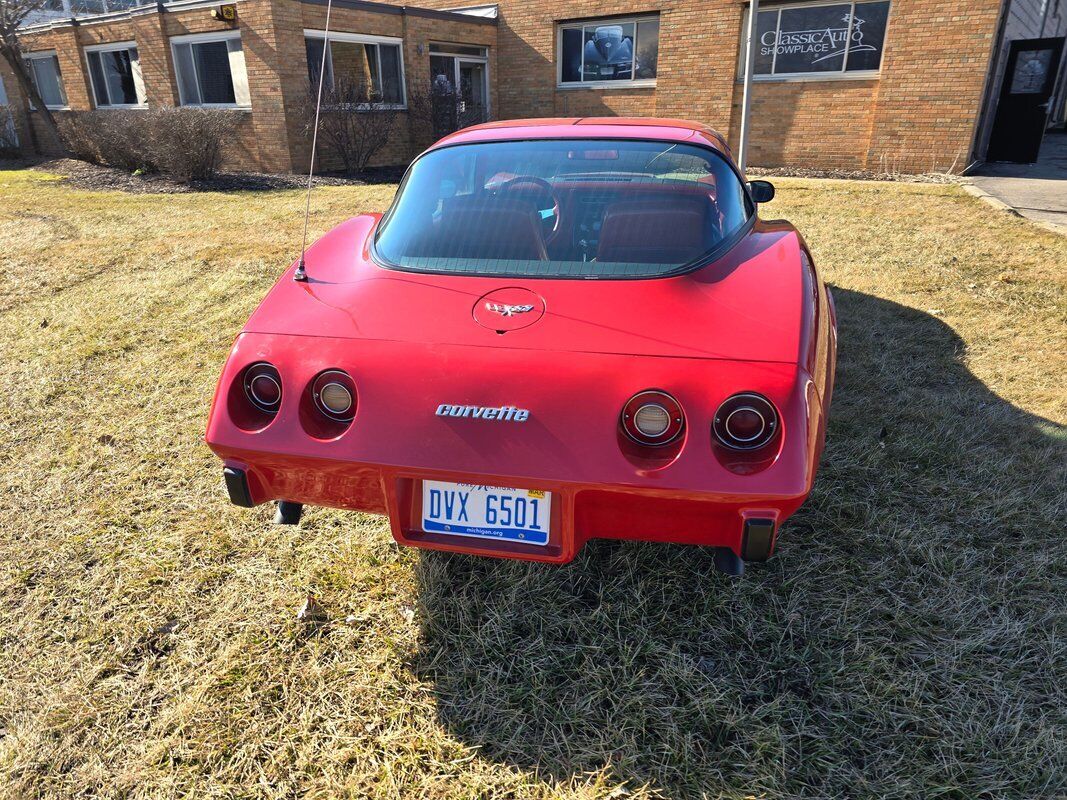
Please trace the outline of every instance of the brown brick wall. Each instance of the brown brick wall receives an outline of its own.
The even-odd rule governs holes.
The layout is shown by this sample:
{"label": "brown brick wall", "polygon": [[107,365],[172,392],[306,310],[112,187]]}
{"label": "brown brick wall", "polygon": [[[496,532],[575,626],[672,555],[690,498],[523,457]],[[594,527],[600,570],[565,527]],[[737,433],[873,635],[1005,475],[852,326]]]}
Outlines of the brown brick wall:
{"label": "brown brick wall", "polygon": [[892,6],[887,43],[872,124],[867,159],[871,168],[883,165],[906,172],[952,169],[957,172],[967,166],[971,153],[1000,10],[999,0],[900,0]]}
{"label": "brown brick wall", "polygon": [[[490,48],[490,104],[495,107],[495,64],[496,26],[424,17],[412,14],[389,14],[335,7],[332,13],[331,31],[401,38],[405,79],[409,96],[429,86],[429,45],[431,41],[478,45]],[[288,53],[289,62],[295,66],[285,79],[285,91],[294,97],[295,107],[299,108],[309,89],[308,72],[302,29],[324,30],[326,7],[313,4],[302,4],[293,0],[274,0],[297,8],[301,14],[300,23],[293,28],[299,32]],[[425,125],[421,125],[407,113],[400,113],[388,144],[371,160],[371,165],[404,164],[432,141],[432,135]],[[288,124],[294,167],[299,171],[306,170],[310,147],[304,116],[298,112],[290,116]],[[324,149],[319,150],[318,164],[324,169],[338,169],[341,163]]]}
{"label": "brown brick wall", "polygon": [[[869,140],[873,105],[877,97],[877,81],[838,80],[811,82],[769,82],[757,84],[753,94],[748,162],[753,165],[768,167],[787,166],[809,166],[824,169],[864,170],[867,166],[866,144]],[[733,104],[730,120],[729,139],[736,147],[740,133],[740,117],[743,87],[737,83],[733,88]]]}
{"label": "brown brick wall", "polygon": [[[335,7],[332,26],[335,31],[402,37],[408,91],[424,91],[429,82],[429,41],[489,45],[491,107],[493,117],[622,115],[680,117],[706,123],[727,133],[736,147],[742,94],[737,71],[744,3],[737,0],[561,0],[549,6],[529,0],[501,0],[499,26],[405,14]],[[892,170],[911,172],[965,168],[970,155],[996,29],[1000,0],[892,0],[882,71],[878,79],[757,82],[754,86],[750,161],[753,165]],[[309,151],[303,107],[308,90],[303,28],[323,29],[326,6],[292,0],[241,0],[239,21],[252,98],[252,113],[245,118],[228,157],[232,165],[279,171],[306,169]],[[556,89],[556,27],[559,21],[654,11],[661,15],[658,76],[655,88]],[[72,110],[89,109],[88,84],[80,47],[98,41],[137,40],[151,105],[176,103],[177,93],[167,36],[227,28],[202,8],[162,14],[151,13],[118,22],[67,27],[25,37],[30,49],[57,49]],[[430,130],[406,113],[374,163],[401,163],[430,142]],[[455,0],[421,0],[424,7],[448,8]],[[13,81],[4,78],[11,98],[20,97]]]}
{"label": "brown brick wall", "polygon": [[[88,45],[125,41],[136,41],[150,107],[175,106],[180,103],[170,44],[170,36],[240,29],[253,110],[233,112],[239,121],[235,137],[226,149],[225,164],[230,168],[285,172],[306,170],[310,151],[305,111],[309,87],[303,29],[324,29],[326,7],[292,0],[244,0],[239,3],[237,25],[212,19],[209,7],[172,12],[148,13],[106,22],[84,22],[26,34],[21,38],[26,51],[55,50],[60,60],[60,68],[71,112],[55,112],[57,116],[93,109],[83,48]],[[496,27],[488,24],[336,7],[330,24],[333,31],[402,38],[404,67],[409,94],[429,85],[429,41],[440,41],[488,46],[495,57]],[[388,144],[375,157],[371,164],[404,164],[433,137],[402,113]],[[59,152],[57,143],[50,141],[34,114],[23,114],[24,99],[7,67],[0,67],[0,75],[20,123],[20,138],[27,151],[31,141],[26,117],[30,118],[47,154]],[[340,165],[326,153],[319,164],[328,169]],[[490,62],[490,81],[496,76],[496,62]],[[495,107],[496,97],[491,86],[491,102]]]}
{"label": "brown brick wall", "polygon": [[[147,13],[113,21],[84,23],[75,27],[64,26],[21,36],[24,52],[55,49],[60,61],[60,69],[70,111],[53,112],[57,118],[93,109],[95,105],[90,98],[90,85],[83,47],[90,45],[133,40],[137,44],[148,104],[153,107],[178,105],[178,94],[168,37],[188,33],[230,30],[233,26],[212,19],[207,8],[174,13]],[[238,121],[234,139],[225,150],[224,163],[229,169],[262,169],[257,137],[251,113],[234,111]],[[60,151],[34,113],[30,113],[35,132],[45,154],[54,155]],[[1,73],[12,105],[21,110],[25,101],[12,74],[6,69]],[[31,136],[23,123],[19,135],[24,151],[30,151]],[[242,36],[246,59],[249,60],[246,39]]]}
{"label": "brown brick wall", "polygon": [[[619,115],[678,117],[700,121],[728,133],[732,145],[737,146],[742,91],[737,72],[745,3],[740,0],[605,0],[559,0],[551,5],[524,0],[499,0],[498,60],[500,64],[498,117],[507,118],[564,115]],[[753,165],[861,169],[892,169],[909,172],[965,168],[972,145],[996,29],[1000,0],[893,0],[881,73],[877,80],[834,80],[755,83],[749,164]],[[659,10],[661,21],[657,86],[653,89],[556,89],[556,23],[619,14],[633,15]],[[449,0],[423,0],[423,5],[444,8],[455,4]]]}

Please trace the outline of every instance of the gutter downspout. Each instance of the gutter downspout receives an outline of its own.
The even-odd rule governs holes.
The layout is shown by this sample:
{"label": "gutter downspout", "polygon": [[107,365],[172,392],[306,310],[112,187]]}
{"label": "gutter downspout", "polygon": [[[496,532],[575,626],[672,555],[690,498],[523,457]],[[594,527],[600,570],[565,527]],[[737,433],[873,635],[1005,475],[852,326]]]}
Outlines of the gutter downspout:
{"label": "gutter downspout", "polygon": [[751,0],[749,7],[749,14],[746,35],[745,69],[738,155],[738,165],[743,174],[746,168],[749,144],[749,130],[751,103],[751,99],[755,54],[755,36],[757,23],[759,0]]}

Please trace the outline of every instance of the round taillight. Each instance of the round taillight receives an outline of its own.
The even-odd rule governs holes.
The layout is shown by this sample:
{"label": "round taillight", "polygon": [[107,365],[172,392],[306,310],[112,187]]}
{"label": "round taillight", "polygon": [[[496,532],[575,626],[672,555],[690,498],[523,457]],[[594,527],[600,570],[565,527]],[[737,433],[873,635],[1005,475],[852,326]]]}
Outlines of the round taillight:
{"label": "round taillight", "polygon": [[732,396],[721,404],[715,415],[713,426],[715,437],[725,446],[734,450],[753,450],[763,446],[773,439],[778,429],[778,415],[773,405],[765,397],[751,393],[740,393]]}
{"label": "round taillight", "polygon": [[328,370],[318,375],[312,385],[312,394],[315,404],[319,411],[332,420],[340,422],[349,422],[354,418],[356,403],[356,396],[354,383],[348,374],[339,370]]}
{"label": "round taillight", "polygon": [[243,382],[245,395],[252,404],[260,410],[269,413],[276,413],[279,409],[282,396],[282,388],[280,375],[274,366],[265,362],[259,362],[248,367],[245,371]]}
{"label": "round taillight", "polygon": [[664,392],[656,390],[649,390],[635,395],[624,405],[620,420],[623,429],[627,436],[639,444],[656,447],[668,444],[678,438],[684,429],[685,420],[680,404],[672,397]]}

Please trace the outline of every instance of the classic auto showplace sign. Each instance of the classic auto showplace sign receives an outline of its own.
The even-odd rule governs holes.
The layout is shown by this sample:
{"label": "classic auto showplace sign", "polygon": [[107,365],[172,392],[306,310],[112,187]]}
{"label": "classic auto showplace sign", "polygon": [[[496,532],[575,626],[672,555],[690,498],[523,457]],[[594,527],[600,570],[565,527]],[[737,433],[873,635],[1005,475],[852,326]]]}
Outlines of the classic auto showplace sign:
{"label": "classic auto showplace sign", "polygon": [[762,51],[764,56],[779,55],[794,55],[809,56],[809,63],[815,63],[844,55],[847,49],[847,41],[852,40],[851,52],[867,51],[872,52],[878,49],[870,44],[864,44],[862,27],[865,20],[847,13],[841,20],[842,26],[809,30],[779,31],[767,31],[761,38]]}
{"label": "classic auto showplace sign", "polygon": [[879,69],[890,3],[883,0],[871,2],[841,3],[784,8],[759,12],[758,25],[758,49],[756,55],[756,73],[766,75],[790,75],[814,73],[873,71]]}

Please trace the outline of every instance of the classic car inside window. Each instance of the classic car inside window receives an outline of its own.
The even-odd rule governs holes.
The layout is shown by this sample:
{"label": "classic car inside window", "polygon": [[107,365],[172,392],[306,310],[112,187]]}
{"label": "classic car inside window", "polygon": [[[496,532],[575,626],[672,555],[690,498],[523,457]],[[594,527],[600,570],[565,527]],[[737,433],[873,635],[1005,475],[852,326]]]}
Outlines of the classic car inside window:
{"label": "classic car inside window", "polygon": [[739,178],[721,155],[703,147],[666,142],[606,140],[538,140],[468,144],[433,150],[413,164],[376,239],[376,255],[387,265],[414,271],[586,278],[651,277],[667,274],[712,255],[742,228],[752,213]]}
{"label": "classic car inside window", "polygon": [[654,83],[657,73],[659,25],[658,15],[633,18],[614,18],[561,24],[558,29],[558,84],[565,87],[588,85],[612,86],[632,84]]}
{"label": "classic car inside window", "polygon": [[[759,11],[757,19],[755,65],[754,75],[758,78],[849,75],[877,72],[880,67],[890,7],[888,0],[859,0],[852,2],[779,6]],[[743,78],[745,62],[745,46],[742,38],[739,75]],[[747,32],[747,13],[742,31]]]}
{"label": "classic car inside window", "polygon": [[323,62],[323,47],[327,47],[326,70],[324,85],[327,91],[334,93],[334,102],[350,102],[397,107],[403,107],[405,102],[403,81],[401,48],[398,40],[335,32],[331,32],[327,43],[324,33],[314,32],[306,34],[305,41],[309,78],[312,86],[317,86],[319,69]]}

